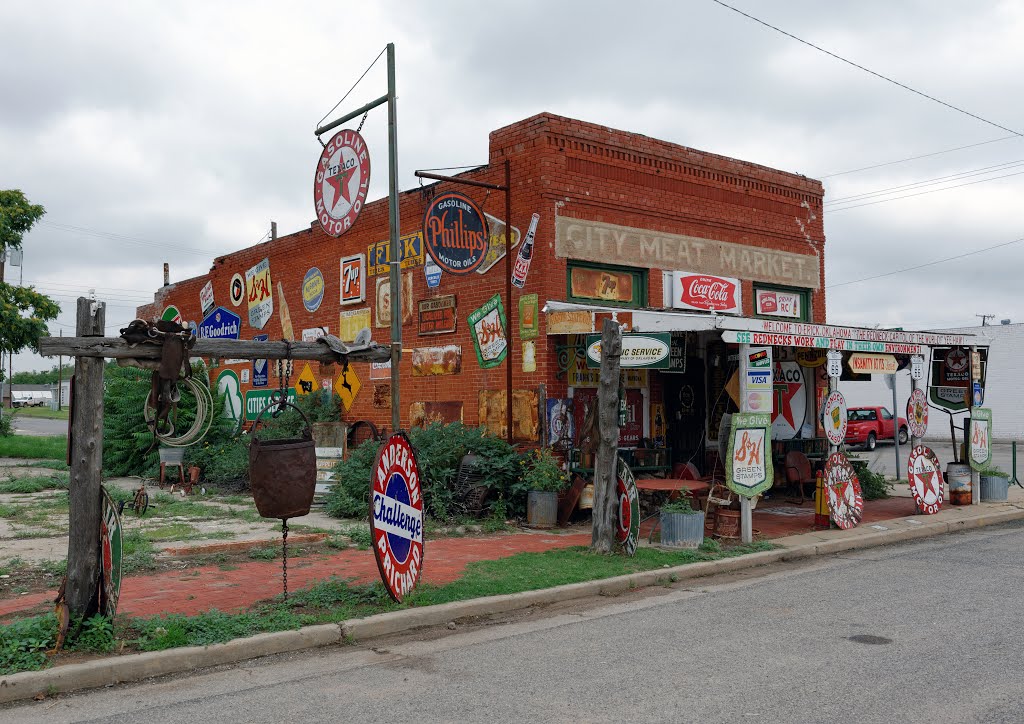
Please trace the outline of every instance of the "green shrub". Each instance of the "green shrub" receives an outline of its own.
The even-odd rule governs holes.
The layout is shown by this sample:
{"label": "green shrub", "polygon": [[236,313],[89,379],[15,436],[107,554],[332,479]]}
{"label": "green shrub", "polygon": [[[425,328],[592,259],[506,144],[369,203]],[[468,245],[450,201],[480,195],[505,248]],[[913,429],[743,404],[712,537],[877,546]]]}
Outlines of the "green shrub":
{"label": "green shrub", "polygon": [[689,495],[682,495],[673,501],[667,503],[661,507],[661,512],[666,513],[691,514],[699,511],[695,510],[692,506]]}
{"label": "green shrub", "polygon": [[71,632],[77,631],[73,639],[68,641],[68,649],[76,651],[87,651],[105,653],[112,651],[115,645],[112,621],[101,614],[97,614],[81,623],[80,628],[74,620],[69,628]]}
{"label": "green shrub", "polygon": [[524,470],[522,477],[523,481],[528,490],[544,492],[560,492],[566,488],[569,481],[568,476],[549,448],[542,447],[523,457],[520,462]]}
{"label": "green shrub", "polygon": [[7,675],[23,671],[37,670],[45,667],[47,661],[45,652],[56,644],[57,625],[55,616],[51,614],[18,620],[0,627],[0,675]]}
{"label": "green shrub", "polygon": [[857,475],[861,488],[862,495],[865,500],[871,500],[889,498],[889,490],[894,487],[894,483],[890,481],[883,475],[870,470],[866,461],[851,461]]}
{"label": "green shrub", "polygon": [[990,477],[994,477],[1009,478],[1009,473],[1002,471],[999,467],[991,466],[993,467],[988,467],[980,471],[980,476]]}
{"label": "green shrub", "polygon": [[9,411],[0,411],[0,437],[5,437],[12,436],[14,433],[13,423],[14,419],[14,414]]}

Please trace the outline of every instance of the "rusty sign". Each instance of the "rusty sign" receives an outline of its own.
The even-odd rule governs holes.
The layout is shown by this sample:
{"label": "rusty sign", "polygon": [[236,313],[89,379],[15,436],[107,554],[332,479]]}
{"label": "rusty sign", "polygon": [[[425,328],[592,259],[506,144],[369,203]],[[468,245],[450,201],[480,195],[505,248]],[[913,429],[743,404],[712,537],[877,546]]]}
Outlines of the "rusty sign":
{"label": "rusty sign", "polygon": [[[391,293],[389,277],[378,277],[376,284],[376,315],[375,324],[377,328],[388,328],[391,324]],[[413,305],[413,284],[411,272],[403,272],[401,276],[401,286],[402,320],[403,324],[411,322]]]}
{"label": "rusty sign", "polygon": [[547,313],[547,335],[562,334],[570,334],[591,333],[595,331],[594,317],[591,311],[552,311]]}
{"label": "rusty sign", "polygon": [[[413,267],[424,265],[424,253],[422,232],[417,232],[399,237],[399,248],[400,268],[404,270]],[[367,253],[367,276],[384,275],[389,274],[390,250],[390,240],[381,240],[368,246]]]}
{"label": "rusty sign", "polygon": [[[513,390],[513,439],[522,442],[534,442],[538,440],[540,426],[539,422],[538,391],[529,389]],[[488,432],[504,439],[506,435],[506,391],[481,390],[479,394],[479,424],[487,428]]]}
{"label": "rusty sign", "polygon": [[456,328],[456,295],[450,295],[432,298],[418,301],[418,335],[432,335],[455,332]]}
{"label": "rusty sign", "polygon": [[436,401],[434,402],[415,402],[410,405],[410,426],[415,427],[424,427],[433,423],[463,423],[463,401]]}
{"label": "rusty sign", "polygon": [[437,347],[417,348],[411,349],[412,373],[414,377],[457,374],[461,373],[462,355],[462,347],[458,345],[446,345]]}
{"label": "rusty sign", "polygon": [[372,404],[375,409],[391,409],[391,387],[390,383],[379,383],[373,385],[373,391]]}

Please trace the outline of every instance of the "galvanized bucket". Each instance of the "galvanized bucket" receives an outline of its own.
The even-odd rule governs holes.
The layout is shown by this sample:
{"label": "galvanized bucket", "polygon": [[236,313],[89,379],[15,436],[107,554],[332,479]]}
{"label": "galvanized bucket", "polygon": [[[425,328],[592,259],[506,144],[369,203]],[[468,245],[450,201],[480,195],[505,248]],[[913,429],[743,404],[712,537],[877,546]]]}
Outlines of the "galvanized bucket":
{"label": "galvanized bucket", "polygon": [[1008,501],[1008,494],[1009,482],[1008,477],[983,475],[980,478],[980,499],[982,502],[1001,501]]}
{"label": "galvanized bucket", "polygon": [[299,408],[287,401],[282,404],[296,409],[303,418],[305,426],[301,437],[270,440],[260,440],[255,437],[256,430],[264,413],[273,407],[278,407],[281,403],[273,401],[263,409],[254,424],[252,431],[253,438],[249,446],[249,476],[255,504],[262,517],[286,519],[303,516],[309,512],[315,492],[316,480],[316,453],[309,420]]}
{"label": "galvanized bucket", "polygon": [[946,471],[946,479],[948,483],[950,495],[950,504],[955,505],[970,505],[972,501],[972,492],[971,469],[969,465],[961,463],[948,463]]}
{"label": "galvanized bucket", "polygon": [[529,491],[527,505],[527,525],[536,528],[553,528],[557,522],[558,502],[558,494],[553,492]]}
{"label": "galvanized bucket", "polygon": [[701,545],[703,541],[705,516],[704,512],[686,513],[672,513],[660,512],[661,545],[669,547],[695,548]]}

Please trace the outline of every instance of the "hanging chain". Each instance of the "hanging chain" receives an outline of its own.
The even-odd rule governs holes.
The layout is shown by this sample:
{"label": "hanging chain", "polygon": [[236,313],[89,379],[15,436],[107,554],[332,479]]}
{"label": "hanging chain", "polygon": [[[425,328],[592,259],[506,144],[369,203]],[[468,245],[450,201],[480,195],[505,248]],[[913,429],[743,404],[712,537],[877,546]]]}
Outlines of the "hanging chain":
{"label": "hanging chain", "polygon": [[284,600],[287,601],[288,597],[287,564],[287,544],[288,530],[287,519],[282,519],[282,550],[283,554],[282,563],[283,593]]}
{"label": "hanging chain", "polygon": [[272,415],[275,417],[279,416],[285,409],[285,404],[288,399],[288,390],[293,369],[292,362],[290,355],[290,344],[287,340],[283,340],[286,344],[286,356],[285,360],[277,360],[276,368],[278,379],[278,389],[271,398],[278,403],[278,408]]}
{"label": "hanging chain", "polygon": [[369,112],[368,110],[363,116],[356,130],[356,133],[360,133],[363,126],[368,116]]}

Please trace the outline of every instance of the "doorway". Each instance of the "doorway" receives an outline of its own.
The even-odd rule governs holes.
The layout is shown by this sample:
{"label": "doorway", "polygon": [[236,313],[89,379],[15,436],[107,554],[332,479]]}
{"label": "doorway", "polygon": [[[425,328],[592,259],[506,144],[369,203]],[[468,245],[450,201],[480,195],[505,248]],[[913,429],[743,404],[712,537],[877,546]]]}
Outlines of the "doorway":
{"label": "doorway", "polygon": [[666,373],[662,375],[663,382],[667,429],[667,446],[672,449],[672,463],[692,461],[702,472],[705,465],[706,442],[704,433],[706,416],[705,371],[704,360],[694,357],[688,357],[686,363],[686,371],[681,373]]}

